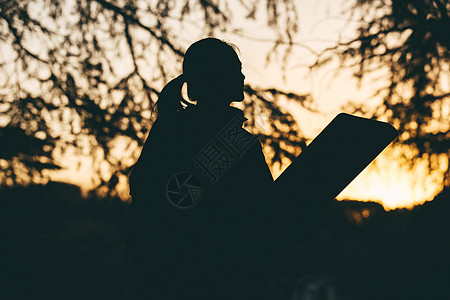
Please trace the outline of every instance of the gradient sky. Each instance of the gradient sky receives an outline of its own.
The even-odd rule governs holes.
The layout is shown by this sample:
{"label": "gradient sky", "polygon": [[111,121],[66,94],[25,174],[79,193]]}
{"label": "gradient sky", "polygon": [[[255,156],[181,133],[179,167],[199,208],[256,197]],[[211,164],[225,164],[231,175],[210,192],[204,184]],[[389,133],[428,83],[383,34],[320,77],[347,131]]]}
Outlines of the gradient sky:
{"label": "gradient sky", "polygon": [[[337,71],[337,64],[333,63],[322,69],[312,71],[307,67],[316,60],[314,54],[332,45],[340,38],[344,40],[354,37],[355,22],[350,22],[342,13],[349,4],[345,1],[328,0],[310,1],[297,1],[300,24],[299,34],[295,38],[296,43],[285,67],[285,71],[282,71],[282,53],[268,65],[265,64],[267,54],[271,46],[267,41],[274,40],[275,36],[263,23],[245,21],[241,19],[239,27],[245,29],[240,33],[225,33],[216,36],[239,46],[244,73],[247,82],[260,87],[275,87],[279,89],[301,93],[311,93],[315,100],[315,104],[320,113],[308,112],[297,104],[284,102],[282,106],[294,115],[304,133],[311,138],[315,136],[342,110],[341,106],[350,101],[363,102],[369,105],[378,105],[381,99],[370,96],[383,84],[382,80],[383,70],[365,79],[358,87],[358,83],[352,76],[350,70]],[[412,172],[403,167],[391,158],[393,150],[387,150],[376,159],[377,163],[364,171],[338,198],[344,198],[379,201],[386,209],[412,206],[431,199],[439,187],[434,182],[439,180],[439,173],[434,177],[425,177],[421,166]],[[89,158],[85,157],[76,172],[72,162],[70,168],[60,173],[56,178],[77,183],[86,187],[92,186],[89,180]],[[183,27],[186,32],[178,33],[185,38],[186,47],[200,37],[195,35],[198,29],[194,25]],[[275,179],[287,165],[272,170]],[[126,182],[122,182],[122,187],[126,191]]]}

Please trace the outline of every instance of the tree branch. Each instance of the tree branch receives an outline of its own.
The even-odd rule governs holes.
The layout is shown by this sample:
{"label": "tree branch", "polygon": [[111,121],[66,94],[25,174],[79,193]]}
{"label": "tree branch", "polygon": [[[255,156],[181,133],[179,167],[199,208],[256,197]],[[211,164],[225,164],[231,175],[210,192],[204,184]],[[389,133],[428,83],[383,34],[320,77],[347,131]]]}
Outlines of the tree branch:
{"label": "tree branch", "polygon": [[181,57],[184,57],[184,52],[171,43],[168,39],[161,35],[158,35],[154,30],[149,27],[145,25],[138,19],[135,16],[124,9],[104,0],[94,0],[106,9],[111,10],[115,13],[120,15],[128,22],[136,25],[145,30],[149,33],[161,43],[161,45],[164,45],[168,47],[177,55]]}

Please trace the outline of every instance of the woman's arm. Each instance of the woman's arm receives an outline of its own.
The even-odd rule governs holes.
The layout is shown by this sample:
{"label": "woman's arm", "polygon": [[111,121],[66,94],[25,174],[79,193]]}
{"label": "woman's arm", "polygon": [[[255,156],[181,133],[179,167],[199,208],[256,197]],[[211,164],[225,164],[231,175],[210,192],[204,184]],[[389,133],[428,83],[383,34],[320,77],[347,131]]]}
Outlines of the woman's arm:
{"label": "woman's arm", "polygon": [[313,238],[317,235],[322,227],[322,223],[326,210],[326,206],[323,201],[318,201],[318,199],[309,199],[312,201],[302,201],[302,199],[292,199],[279,189],[273,180],[270,170],[265,160],[261,145],[259,144],[257,149],[253,151],[252,156],[253,163],[252,170],[253,175],[249,175],[257,180],[254,184],[255,189],[259,190],[257,194],[259,198],[256,208],[258,211],[260,228],[252,229],[259,234],[261,241],[269,252],[274,254],[289,245],[295,243],[303,242]]}

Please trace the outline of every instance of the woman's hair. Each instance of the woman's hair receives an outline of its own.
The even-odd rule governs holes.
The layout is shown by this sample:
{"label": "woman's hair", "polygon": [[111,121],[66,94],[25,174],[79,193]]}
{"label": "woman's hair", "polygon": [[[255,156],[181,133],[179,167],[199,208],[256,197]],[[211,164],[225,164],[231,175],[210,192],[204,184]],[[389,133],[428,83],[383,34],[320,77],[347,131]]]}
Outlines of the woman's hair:
{"label": "woman's hair", "polygon": [[205,97],[212,92],[209,88],[211,80],[214,80],[214,75],[221,71],[227,63],[225,57],[229,57],[230,53],[236,53],[234,45],[229,44],[224,41],[214,38],[205,38],[194,43],[186,51],[183,62],[183,74],[170,81],[161,91],[156,104],[157,112],[158,116],[170,114],[183,110],[183,103],[188,106],[192,104],[185,100],[182,96],[182,88],[185,81],[188,86],[188,96],[190,100],[195,101],[206,98]]}

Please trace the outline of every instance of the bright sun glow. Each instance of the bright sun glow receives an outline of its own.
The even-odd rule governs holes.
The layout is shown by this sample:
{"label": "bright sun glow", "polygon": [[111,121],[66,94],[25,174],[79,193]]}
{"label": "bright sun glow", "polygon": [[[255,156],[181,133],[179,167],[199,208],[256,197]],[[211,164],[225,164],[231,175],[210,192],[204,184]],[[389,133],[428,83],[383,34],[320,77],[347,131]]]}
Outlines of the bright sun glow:
{"label": "bright sun glow", "polygon": [[442,186],[443,172],[435,171],[430,174],[427,173],[425,163],[419,163],[413,169],[409,170],[407,166],[402,166],[398,161],[391,157],[393,151],[387,150],[378,157],[375,162],[360,174],[338,197],[338,199],[357,199],[363,201],[375,201],[381,203],[386,210],[401,208],[413,208],[414,206],[433,199],[434,195],[437,194]]}

